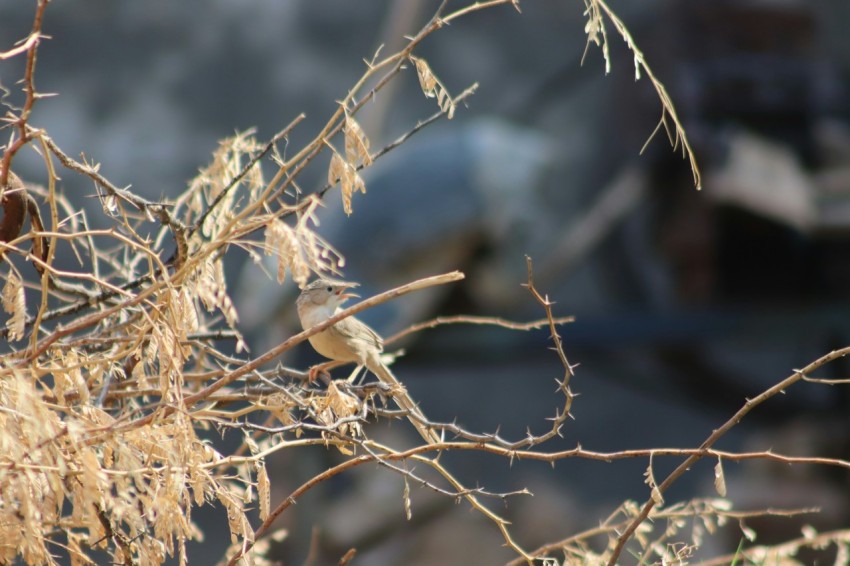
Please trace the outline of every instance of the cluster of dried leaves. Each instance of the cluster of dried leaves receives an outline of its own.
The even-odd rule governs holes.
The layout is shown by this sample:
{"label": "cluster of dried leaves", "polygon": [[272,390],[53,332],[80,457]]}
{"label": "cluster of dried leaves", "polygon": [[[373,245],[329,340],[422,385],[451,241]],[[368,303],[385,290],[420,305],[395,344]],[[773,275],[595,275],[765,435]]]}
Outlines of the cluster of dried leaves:
{"label": "cluster of dried leaves", "polygon": [[[99,173],[99,164],[69,158],[43,130],[29,124],[31,108],[42,95],[34,87],[35,58],[44,38],[40,26],[49,1],[38,1],[31,34],[18,46],[2,53],[2,59],[26,56],[25,101],[20,108],[5,100],[11,141],[4,148],[0,182],[3,210],[2,253],[7,272],[0,297],[7,316],[4,335],[8,348],[0,360],[0,562],[55,563],[56,556],[67,555],[74,564],[97,563],[105,552],[114,563],[160,564],[170,555],[186,562],[185,542],[202,537],[192,522],[192,507],[215,502],[225,508],[238,555],[256,540],[248,513],[257,508],[261,522],[270,516],[270,485],[263,458],[292,444],[333,443],[345,454],[352,455],[352,442],[361,438],[367,403],[331,383],[326,390],[306,386],[303,377],[273,380],[258,370],[301,339],[258,358],[246,357],[237,312],[230,297],[223,259],[230,249],[239,247],[261,266],[262,255],[276,256],[278,282],[288,274],[301,286],[315,273],[338,273],[344,260],[315,230],[315,213],[325,191],[339,181],[346,212],[351,214],[353,193],[366,191],[359,170],[373,163],[368,138],[354,117],[361,104],[353,91],[313,141],[287,160],[276,146],[304,118],[300,116],[265,145],[247,131],[222,142],[206,168],[172,202],[153,202],[114,185]],[[90,229],[86,212],[68,202],[57,189],[56,164],[93,180],[110,228]],[[363,80],[384,71],[384,82],[404,69],[404,61],[415,61],[427,96],[437,96],[442,115],[453,114],[456,105],[422,59],[412,58],[413,42],[406,50],[369,67]],[[14,155],[29,144],[39,150],[45,162],[47,187],[21,182],[10,169]],[[303,195],[295,182],[300,172],[326,149],[330,149],[329,185],[313,195]],[[215,427],[242,429],[247,453],[222,457],[206,440]],[[262,174],[265,156],[276,165],[272,180]],[[256,422],[275,429],[268,434],[252,428]],[[345,150],[333,147],[338,133]],[[55,258],[74,258],[71,267]]]}
{"label": "cluster of dried leaves", "polygon": [[[5,280],[0,297],[8,316],[3,334],[8,344],[0,358],[0,563],[54,564],[64,555],[74,564],[161,564],[169,555],[187,563],[186,542],[203,536],[191,521],[194,507],[215,503],[226,509],[233,545],[224,560],[229,564],[263,562],[256,542],[271,530],[272,522],[304,493],[332,476],[370,462],[405,477],[405,508],[410,512],[409,485],[418,483],[450,497],[509,497],[452,483],[447,488],[411,471],[405,461],[421,462],[449,479],[433,453],[437,450],[476,449],[506,457],[553,461],[573,457],[604,459],[654,457],[656,451],[602,454],[581,450],[546,452],[539,447],[560,433],[574,400],[568,384],[573,372],[562,347],[550,301],[534,287],[530,263],[528,288],[546,312],[545,320],[565,372],[557,387],[564,399],[547,432],[515,441],[432,423],[448,440],[401,452],[365,437],[362,423],[368,415],[388,416],[372,399],[393,394],[377,386],[361,388],[333,381],[324,390],[307,383],[303,373],[285,368],[265,369],[280,355],[323,328],[302,332],[261,355],[248,356],[228,287],[224,258],[232,249],[241,249],[260,265],[264,254],[276,257],[278,282],[288,274],[301,286],[315,273],[339,273],[344,259],[315,231],[315,212],[327,190],[339,183],[346,213],[352,214],[354,194],[366,190],[359,171],[435,119],[452,117],[472,88],[453,98],[425,60],[412,54],[421,41],[444,25],[477,10],[516,1],[502,0],[470,4],[445,15],[446,1],[402,51],[372,62],[314,139],[289,158],[279,154],[277,144],[304,119],[300,116],[265,144],[246,131],[222,142],[206,168],[171,202],[153,202],[109,182],[94,163],[72,159],[41,129],[30,124],[30,109],[40,97],[32,80],[47,0],[38,0],[31,34],[0,58],[27,57],[22,106],[5,101],[10,138],[0,163],[0,236]],[[698,501],[662,508],[663,493],[678,476],[656,483],[649,467],[651,496],[643,506],[627,502],[597,528],[528,552],[512,539],[507,523],[484,507],[473,506],[497,525],[522,562],[561,553],[567,562],[615,563],[628,543],[643,557],[665,563],[683,563],[704,536],[736,516],[725,500]],[[414,67],[424,95],[436,99],[440,111],[398,140],[375,153],[355,116],[366,101],[410,64]],[[311,445],[335,446],[345,458],[339,464],[320,473],[273,507],[265,459],[274,452]],[[57,164],[94,182],[109,228],[91,229],[86,212],[66,200],[57,187]],[[601,0],[587,0],[590,40],[605,44],[603,13],[625,37],[639,67],[651,73],[619,20]],[[10,169],[15,153],[31,144],[44,157],[45,186],[21,183]],[[328,185],[308,195],[296,185],[300,173],[320,155],[329,155]],[[236,454],[222,455],[207,442],[211,434],[232,429],[245,438]],[[423,286],[458,279],[454,276],[406,285],[349,309],[343,316]],[[683,466],[708,455],[733,461],[737,455],[713,453],[714,434],[699,449],[664,453],[685,459]],[[691,149],[666,96],[661,90],[663,108],[687,154]],[[824,541],[839,542],[846,555],[847,533],[805,538],[788,551]],[[267,156],[274,169],[270,179],[263,172]],[[686,543],[675,539],[692,522]],[[503,322],[466,318],[450,322]],[[261,524],[254,526],[250,513],[256,510]],[[815,366],[794,374],[802,380]],[[652,535],[666,521],[663,533]]]}

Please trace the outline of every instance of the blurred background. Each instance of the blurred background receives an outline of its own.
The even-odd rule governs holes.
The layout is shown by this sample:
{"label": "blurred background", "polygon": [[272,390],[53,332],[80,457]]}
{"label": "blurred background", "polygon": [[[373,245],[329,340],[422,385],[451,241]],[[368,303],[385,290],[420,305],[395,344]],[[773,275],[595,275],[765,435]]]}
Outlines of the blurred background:
{"label": "blurred background", "polygon": [[[478,12],[433,34],[418,51],[454,96],[476,81],[480,89],[452,119],[427,127],[365,172],[368,194],[354,196],[352,217],[343,215],[337,191],[330,192],[319,232],[347,257],[346,278],[361,282],[364,296],[430,274],[459,269],[468,275],[460,284],[406,298],[363,314],[384,336],[435,315],[478,314],[528,321],[544,314],[524,288],[527,253],[534,259],[536,286],[556,301],[557,316],[576,315],[576,322],[561,328],[566,353],[577,368],[573,416],[550,451],[580,445],[591,450],[697,446],[746,401],[803,365],[850,342],[850,10],[847,0],[752,0],[611,2],[670,94],[702,167],[704,190],[696,191],[688,162],[668,146],[663,128],[639,155],[662,113],[650,81],[636,78],[632,57],[610,28],[612,68],[608,76],[599,49],[586,47],[581,3],[525,1],[520,14],[508,6]],[[39,90],[60,95],[38,102],[32,124],[44,128],[67,154],[97,160],[108,179],[151,199],[168,199],[182,191],[222,138],[253,126],[266,141],[302,111],[308,118],[290,135],[287,150],[297,150],[320,129],[381,45],[384,56],[395,51],[426,22],[439,2],[420,0],[353,2],[345,0],[195,0],[124,3],[92,0],[58,2],[49,6],[35,80]],[[501,563],[511,558],[495,528],[460,505],[422,489],[413,489],[413,521],[404,521],[401,477],[370,467],[314,490],[278,521],[291,535],[274,550],[285,564],[302,563],[315,536],[315,563],[334,563],[352,546],[363,564]],[[408,340],[394,370],[430,418],[514,438],[545,431],[561,400],[553,380],[564,375],[544,330],[525,333],[480,327],[443,327]],[[529,488],[536,497],[514,498],[504,512],[527,548],[595,526],[625,499],[646,500],[645,461],[513,463],[484,455],[445,454],[443,460],[461,479],[497,492]],[[760,407],[720,443],[719,448],[847,458],[850,450],[850,389],[806,383]],[[823,514],[805,520],[823,529],[849,524],[848,475],[821,469],[750,463],[726,466],[729,495],[742,508],[822,506]],[[252,352],[263,352],[297,330],[291,280],[281,287],[238,253],[230,253],[229,281]],[[409,68],[357,116],[376,150],[437,110]],[[272,461],[273,505],[340,454],[318,450]],[[189,551],[198,564],[213,562],[229,543],[223,512],[207,507],[194,515],[208,537]],[[33,2],[0,3],[0,38],[5,49],[30,31]],[[703,462],[676,484],[666,501],[714,494],[712,462]],[[72,201],[99,208],[90,181],[65,172],[61,188]],[[800,524],[783,518],[760,525],[759,544],[796,536]],[[15,158],[15,171],[32,183],[45,180],[42,159],[29,150]],[[23,58],[0,62],[0,82],[16,100]],[[413,428],[399,423],[369,432],[395,443],[415,442]],[[305,193],[325,184],[326,156],[298,180]],[[715,552],[735,551],[741,534],[735,528],[717,538]],[[819,377],[850,377],[841,359],[824,368]],[[320,360],[306,347],[288,363],[303,367]],[[679,463],[671,459],[654,461],[657,479]]]}

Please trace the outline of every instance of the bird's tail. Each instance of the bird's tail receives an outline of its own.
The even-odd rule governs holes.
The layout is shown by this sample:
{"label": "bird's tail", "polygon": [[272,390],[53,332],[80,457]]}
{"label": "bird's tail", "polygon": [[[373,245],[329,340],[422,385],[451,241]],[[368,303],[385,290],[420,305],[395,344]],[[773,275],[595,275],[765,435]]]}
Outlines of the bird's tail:
{"label": "bird's tail", "polygon": [[[423,438],[429,444],[438,444],[442,439],[432,430],[423,423],[426,419],[422,412],[409,396],[404,387],[385,364],[384,365],[377,356],[367,363],[367,369],[373,373],[384,383],[393,388],[393,397],[397,405],[403,410],[408,411],[408,418]],[[522,555],[531,564],[531,557],[513,541],[507,527],[510,523],[480,503],[472,491],[467,489],[453,475],[435,461],[430,462],[448,482],[461,494],[468,500],[471,505],[491,520],[496,523],[508,543]]]}
{"label": "bird's tail", "polygon": [[393,398],[400,409],[407,411],[409,415],[409,419],[425,441],[430,444],[439,443],[441,440],[437,433],[432,430],[422,422],[427,420],[424,414],[408,395],[406,390],[400,382],[393,374],[389,368],[378,359],[376,359],[367,364],[368,369],[373,373],[384,383],[390,386],[392,389]]}

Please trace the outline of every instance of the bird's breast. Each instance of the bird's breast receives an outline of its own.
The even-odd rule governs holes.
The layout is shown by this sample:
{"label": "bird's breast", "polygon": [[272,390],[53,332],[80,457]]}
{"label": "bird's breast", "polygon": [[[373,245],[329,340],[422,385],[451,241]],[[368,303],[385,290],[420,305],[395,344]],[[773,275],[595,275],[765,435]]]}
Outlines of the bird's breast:
{"label": "bird's breast", "polygon": [[321,355],[332,360],[339,361],[357,361],[358,357],[356,355],[345,341],[338,338],[330,331],[325,330],[309,338],[312,347]]}
{"label": "bird's breast", "polygon": [[[356,355],[345,341],[328,329],[308,338],[312,347],[321,355],[332,360],[341,361],[358,361]],[[315,306],[307,309],[299,308],[298,313],[302,326],[306,330],[322,323],[335,314],[322,306]]]}

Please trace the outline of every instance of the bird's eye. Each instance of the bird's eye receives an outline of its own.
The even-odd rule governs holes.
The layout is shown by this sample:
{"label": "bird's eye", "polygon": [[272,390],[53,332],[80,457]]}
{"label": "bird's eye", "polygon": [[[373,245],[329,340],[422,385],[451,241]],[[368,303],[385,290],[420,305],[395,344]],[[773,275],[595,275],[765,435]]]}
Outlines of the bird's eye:
{"label": "bird's eye", "polygon": [[329,286],[326,290],[330,293],[333,292],[333,288]]}

